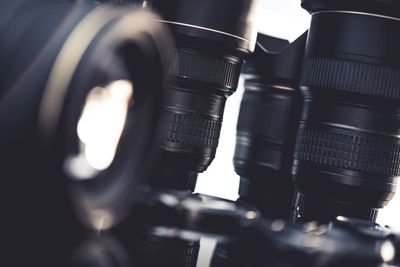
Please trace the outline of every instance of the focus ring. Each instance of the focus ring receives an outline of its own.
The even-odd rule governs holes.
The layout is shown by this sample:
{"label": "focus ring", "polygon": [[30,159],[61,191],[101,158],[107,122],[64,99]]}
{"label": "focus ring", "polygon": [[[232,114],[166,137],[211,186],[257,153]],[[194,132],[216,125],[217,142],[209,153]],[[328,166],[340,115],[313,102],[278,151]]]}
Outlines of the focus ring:
{"label": "focus ring", "polygon": [[[242,102],[237,128],[239,133],[242,132],[247,132],[253,134],[261,134],[266,138],[280,141],[285,139],[288,129],[290,126],[291,110],[290,103],[278,102],[273,99],[267,99],[259,105],[255,104],[256,99],[250,99],[249,93],[245,92]],[[254,95],[254,98],[258,96],[261,100],[263,95]],[[263,114],[263,118],[261,118],[256,114]],[[261,123],[263,122],[269,122],[267,123]]]}
{"label": "focus ring", "polygon": [[179,144],[196,146],[205,149],[214,149],[217,147],[221,126],[221,121],[215,121],[210,119],[200,118],[192,115],[175,113],[168,111],[164,111],[162,120],[163,124],[162,131],[163,132],[162,139],[169,142],[179,143]]}
{"label": "focus ring", "polygon": [[241,69],[241,62],[238,58],[232,57],[230,59],[224,58],[216,58],[193,51],[179,49],[181,50],[176,50],[172,53],[172,57],[177,59],[171,69],[171,74],[175,76],[198,81],[218,84],[218,85],[228,89],[233,89],[237,87],[238,79]]}
{"label": "focus ring", "polygon": [[368,95],[385,97],[393,99],[400,100],[400,70],[390,68],[378,65],[369,64],[361,62],[345,60],[324,58],[308,58],[304,60],[302,77],[300,84],[304,86],[330,88],[343,91]]}
{"label": "focus ring", "polygon": [[140,258],[141,262],[144,266],[155,266],[153,267],[162,266],[166,266],[170,264],[175,264],[172,266],[181,267],[192,267],[196,266],[198,256],[199,252],[199,241],[187,241],[176,239],[172,239],[155,236],[147,236],[146,239],[141,241],[138,245],[138,249],[142,254]]}
{"label": "focus ring", "polygon": [[377,137],[370,137],[359,135],[349,131],[333,132],[329,130],[321,129],[311,129],[301,126],[298,132],[297,142],[294,155],[295,160],[306,161],[327,165],[340,168],[344,168],[358,171],[377,174],[392,177],[400,175],[399,163],[400,157],[400,144],[398,140],[390,140],[390,138]]}

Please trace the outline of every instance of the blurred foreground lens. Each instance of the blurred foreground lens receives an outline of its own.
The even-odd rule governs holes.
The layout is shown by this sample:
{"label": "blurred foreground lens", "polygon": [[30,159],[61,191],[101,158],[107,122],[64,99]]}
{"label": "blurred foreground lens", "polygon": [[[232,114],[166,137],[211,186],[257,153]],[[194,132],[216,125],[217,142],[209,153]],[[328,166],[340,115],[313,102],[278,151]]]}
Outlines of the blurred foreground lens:
{"label": "blurred foreground lens", "polygon": [[[168,57],[166,51],[171,49],[170,35],[157,16],[139,9],[108,5],[103,5],[90,1],[83,2],[34,0],[30,1],[5,1],[0,4],[0,34],[7,37],[0,40],[0,142],[3,171],[7,179],[2,180],[2,197],[11,204],[4,212],[4,222],[12,240],[19,244],[15,250],[34,255],[31,261],[44,256],[35,250],[46,251],[46,261],[63,258],[58,254],[67,249],[56,248],[50,244],[70,245],[79,234],[67,194],[69,189],[79,218],[92,228],[99,230],[114,226],[129,210],[130,204],[152,161],[152,150],[165,76],[164,71]],[[63,179],[66,175],[69,179],[67,185]],[[18,239],[19,235],[24,238],[24,242]]]}
{"label": "blurred foreground lens", "polygon": [[[129,207],[138,187],[142,184],[152,160],[152,146],[157,122],[164,76],[163,72],[166,62],[166,49],[170,49],[170,41],[168,32],[158,21],[157,17],[145,12],[140,11],[130,14],[120,8],[120,17],[110,16],[94,38],[95,43],[78,67],[79,77],[71,81],[72,89],[77,94],[71,96],[70,105],[66,107],[64,115],[67,123],[65,130],[65,139],[60,139],[67,144],[66,151],[69,155],[64,162],[65,171],[76,181],[72,184],[72,190],[79,209],[83,212],[82,216],[88,219],[91,226],[100,229],[108,228],[116,223],[129,211]],[[46,115],[54,100],[52,90],[59,87],[59,81],[54,84],[49,79],[42,104],[43,128],[49,122]],[[60,54],[52,71],[52,79],[58,72],[66,72],[64,67],[58,69],[57,63],[61,63],[69,57],[68,42],[73,45],[77,40],[70,40],[65,43],[65,54]],[[84,28],[80,34],[86,35]]]}
{"label": "blurred foreground lens", "polygon": [[292,219],[295,205],[295,190],[291,173],[294,145],[301,112],[301,102],[298,84],[306,37],[304,33],[300,38],[289,45],[286,41],[263,35],[259,35],[256,50],[246,63],[244,68],[245,78],[245,90],[241,105],[237,127],[236,147],[234,157],[235,171],[241,176],[239,190],[240,200],[256,205],[264,215],[271,218]]}
{"label": "blurred foreground lens", "polygon": [[331,220],[340,215],[374,221],[380,208],[384,207],[393,197],[400,172],[400,119],[400,55],[399,51],[400,39],[400,2],[382,0],[358,1],[302,0],[302,6],[313,14],[308,38],[301,82],[301,88],[304,98],[304,107],[295,150],[293,171],[298,188],[305,197],[301,213],[303,220]]}
{"label": "blurred foreground lens", "polygon": [[215,156],[221,128],[223,114],[226,98],[236,90],[242,63],[243,57],[254,49],[256,33],[254,23],[257,0],[225,0],[221,1],[175,0],[170,1],[158,0],[152,0],[152,4],[161,14],[174,33],[177,49],[172,51],[172,55],[177,59],[175,64],[171,66],[170,73],[173,78],[173,82],[165,91],[164,103],[160,124],[160,136],[158,146],[160,153],[157,169],[154,174],[153,185],[168,187],[175,189],[187,189],[194,190],[197,174],[206,170]]}

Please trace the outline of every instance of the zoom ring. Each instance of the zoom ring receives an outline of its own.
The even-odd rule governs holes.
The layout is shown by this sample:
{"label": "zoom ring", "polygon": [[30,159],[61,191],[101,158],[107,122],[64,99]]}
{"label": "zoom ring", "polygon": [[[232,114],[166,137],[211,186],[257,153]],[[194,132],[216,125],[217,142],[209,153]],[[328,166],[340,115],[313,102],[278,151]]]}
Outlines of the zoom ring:
{"label": "zoom ring", "polygon": [[[265,138],[277,140],[284,140],[291,122],[290,119],[290,108],[289,104],[277,103],[272,103],[272,101],[268,103],[264,102],[260,108],[256,110],[257,112],[253,112],[254,108],[250,102],[243,103],[241,109],[241,119],[238,120],[238,132],[248,132],[252,134],[262,134]],[[259,117],[254,117],[248,115],[263,114],[264,118],[262,118],[262,121],[267,121],[269,124],[262,124]]]}
{"label": "zoom ring", "polygon": [[304,86],[317,87],[343,91],[368,95],[385,97],[393,99],[400,100],[400,71],[387,67],[354,61],[336,59],[322,58],[308,58],[304,60],[302,80],[300,84]]}
{"label": "zoom ring", "polygon": [[205,149],[214,149],[217,147],[221,126],[221,122],[208,119],[201,118],[191,115],[175,113],[165,110],[162,121],[166,123],[164,123],[162,139],[165,141],[186,145],[196,146]]}
{"label": "zoom ring", "polygon": [[344,131],[339,133],[321,129],[311,129],[303,127],[299,128],[297,142],[294,155],[295,160],[306,161],[342,168],[392,177],[400,175],[399,160],[400,162],[400,142],[396,140],[376,136],[372,138]]}
{"label": "zoom ring", "polygon": [[145,240],[141,243],[138,248],[142,253],[142,263],[145,266],[150,266],[155,267],[160,266],[165,266],[171,264],[175,264],[172,266],[181,267],[192,267],[196,266],[199,250],[199,242],[189,242],[166,239],[159,237],[153,237]]}
{"label": "zoom ring", "polygon": [[193,51],[180,49],[172,52],[172,57],[177,59],[171,69],[171,74],[175,76],[198,81],[217,84],[227,89],[233,89],[237,87],[238,79],[241,69],[241,60],[235,57],[225,58],[216,58]]}

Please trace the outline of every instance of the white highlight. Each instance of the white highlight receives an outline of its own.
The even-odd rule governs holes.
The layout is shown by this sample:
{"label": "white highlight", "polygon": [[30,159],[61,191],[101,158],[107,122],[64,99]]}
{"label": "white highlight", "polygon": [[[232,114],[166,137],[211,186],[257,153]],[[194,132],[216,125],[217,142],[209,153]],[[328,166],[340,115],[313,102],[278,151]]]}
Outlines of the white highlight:
{"label": "white highlight", "polygon": [[94,88],[89,94],[87,100],[77,127],[77,132],[80,140],[84,145],[84,154],[90,166],[99,171],[106,169],[110,166],[115,156],[116,151],[126,120],[129,102],[133,94],[133,87],[131,82],[124,80],[120,80],[111,83],[104,88],[98,87]]}
{"label": "white highlight", "polygon": [[228,36],[232,37],[245,41],[245,42],[249,42],[250,41],[246,39],[236,35],[221,31],[210,28],[204,27],[191,24],[176,22],[172,21],[160,20],[160,22],[176,25],[182,26],[199,29],[208,31],[217,33]]}
{"label": "white highlight", "polygon": [[313,13],[312,15],[314,15],[322,13],[339,13],[350,14],[366,16],[375,17],[392,20],[399,21],[400,21],[400,18],[396,18],[396,17],[382,15],[378,14],[362,12],[350,11],[332,10],[328,11],[321,11]]}
{"label": "white highlight", "polygon": [[119,142],[126,122],[129,106],[134,93],[134,89],[132,83],[126,80],[116,80],[104,87],[95,87],[88,94],[87,99],[77,126],[77,133],[81,146],[81,153],[66,160],[67,171],[73,174],[73,177],[80,179],[88,179],[92,178],[100,171],[107,169],[112,163],[115,157]]}
{"label": "white highlight", "polygon": [[390,241],[386,241],[382,244],[380,252],[382,258],[384,262],[389,262],[393,260],[395,256],[396,251],[394,246]]}

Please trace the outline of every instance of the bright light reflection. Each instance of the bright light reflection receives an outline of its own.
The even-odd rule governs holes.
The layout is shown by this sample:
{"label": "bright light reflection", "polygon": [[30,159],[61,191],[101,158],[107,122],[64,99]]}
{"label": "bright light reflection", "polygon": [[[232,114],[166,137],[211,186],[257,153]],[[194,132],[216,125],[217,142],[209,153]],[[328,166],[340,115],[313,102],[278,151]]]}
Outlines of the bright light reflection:
{"label": "bright light reflection", "polygon": [[[98,171],[104,170],[110,166],[114,158],[122,132],[124,128],[130,102],[134,93],[134,89],[132,83],[126,80],[117,80],[104,87],[99,87],[93,88],[87,97],[86,102],[77,126],[77,133],[82,145],[82,153],[87,164],[94,169]],[[76,173],[80,173],[80,170],[72,170]],[[82,159],[82,154],[76,157]]]}
{"label": "bright light reflection", "polygon": [[102,210],[94,210],[96,211],[92,211],[91,217],[91,221],[92,227],[99,232],[103,231],[104,230],[108,230],[114,223],[114,218],[109,212]]}
{"label": "bright light reflection", "polygon": [[396,252],[394,245],[390,242],[389,241],[385,241],[382,245],[381,247],[381,251],[380,251],[382,259],[385,261],[383,262],[389,262],[393,260],[395,256]]}

